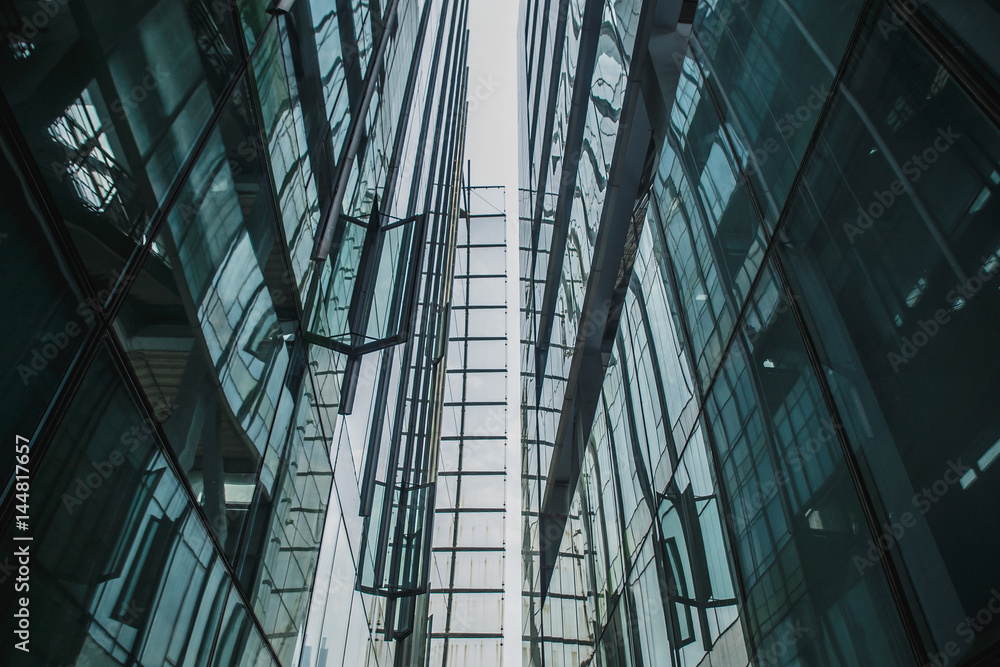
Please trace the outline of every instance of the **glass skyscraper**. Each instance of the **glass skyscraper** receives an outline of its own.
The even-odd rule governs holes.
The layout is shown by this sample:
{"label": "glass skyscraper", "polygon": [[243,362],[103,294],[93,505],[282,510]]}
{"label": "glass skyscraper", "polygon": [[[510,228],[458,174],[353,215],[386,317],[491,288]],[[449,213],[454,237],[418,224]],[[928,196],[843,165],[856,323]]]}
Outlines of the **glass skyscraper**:
{"label": "glass skyscraper", "polygon": [[523,664],[532,666],[993,665],[1000,663],[1000,466],[999,355],[995,344],[1000,315],[1000,127],[1000,9],[988,1],[812,0],[527,0],[522,7],[519,35],[522,463],[524,601]]}
{"label": "glass skyscraper", "polygon": [[[427,667],[501,667],[504,663],[504,604],[519,604],[519,595],[508,602],[505,598],[505,560],[507,545],[508,426],[507,411],[507,298],[505,187],[472,187],[467,189],[458,231],[455,277],[451,305],[450,337],[442,421],[431,578],[431,649]],[[508,649],[519,654],[518,643]]]}
{"label": "glass skyscraper", "polygon": [[466,110],[467,0],[137,0],[14,0],[2,6],[0,60],[0,252],[4,322],[0,403],[4,434],[0,575],[4,665],[421,665],[429,654],[430,565],[452,284],[462,196]]}
{"label": "glass skyscraper", "polygon": [[[530,667],[992,667],[1000,663],[1000,415],[993,403],[1000,394],[1000,201],[1000,6],[993,0],[518,0],[518,143],[495,148],[518,152],[519,309],[508,298],[504,188],[472,187],[466,137],[470,112],[488,101],[468,87],[470,0],[6,0],[0,8],[0,285],[3,302],[0,488],[0,665],[56,666],[494,667],[518,654]],[[519,469],[521,537],[509,533],[508,473]],[[522,645],[509,643],[511,586],[521,587]],[[506,360],[508,323],[518,320],[521,345],[516,380]],[[512,543],[521,543],[521,581],[506,577]],[[506,408],[520,394],[520,419]],[[519,435],[520,458],[506,446]]]}

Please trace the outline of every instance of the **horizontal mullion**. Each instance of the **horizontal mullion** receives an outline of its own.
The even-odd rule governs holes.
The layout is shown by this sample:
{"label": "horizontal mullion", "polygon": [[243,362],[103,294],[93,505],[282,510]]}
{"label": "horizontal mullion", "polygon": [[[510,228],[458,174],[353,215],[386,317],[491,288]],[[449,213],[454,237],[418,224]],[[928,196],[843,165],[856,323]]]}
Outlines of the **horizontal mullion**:
{"label": "horizontal mullion", "polygon": [[474,514],[478,515],[491,512],[497,515],[506,515],[506,510],[481,510],[478,508],[458,508],[441,506],[437,506],[436,511],[442,515],[449,515],[443,519],[450,522],[453,519],[459,519],[466,514]]}
{"label": "horizontal mullion", "polygon": [[456,374],[457,373],[506,373],[507,368],[452,368],[447,370],[448,373]]}
{"label": "horizontal mullion", "polygon": [[488,341],[501,341],[506,342],[507,338],[506,336],[452,336],[449,340],[452,342],[459,342]]}
{"label": "horizontal mullion", "polygon": [[507,401],[459,401],[457,402],[447,402],[443,403],[443,407],[461,407],[465,406],[476,407],[491,407],[495,406],[500,407],[507,407]]}
{"label": "horizontal mullion", "polygon": [[506,280],[506,274],[458,274],[453,277],[457,280],[491,279],[502,279]]}
{"label": "horizontal mullion", "polygon": [[506,591],[501,588],[430,588],[430,594],[454,594],[458,595],[479,594],[490,594],[494,593],[498,594],[502,594]]}

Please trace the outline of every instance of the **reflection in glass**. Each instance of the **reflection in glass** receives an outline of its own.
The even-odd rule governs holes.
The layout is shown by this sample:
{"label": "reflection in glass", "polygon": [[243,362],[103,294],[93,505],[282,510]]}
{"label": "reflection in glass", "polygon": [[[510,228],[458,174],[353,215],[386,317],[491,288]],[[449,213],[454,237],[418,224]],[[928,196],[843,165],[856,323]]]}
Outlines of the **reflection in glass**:
{"label": "reflection in glass", "polygon": [[[31,654],[25,654],[6,641],[0,649],[0,661],[7,665],[78,664],[205,665],[208,661],[223,610],[228,585],[219,555],[156,442],[156,422],[143,418],[107,353],[102,347],[32,480],[30,523],[35,530],[31,547],[34,564],[31,575]],[[9,549],[18,544],[9,531],[4,537],[5,557],[16,560]],[[8,636],[13,615],[4,611]],[[14,603],[14,596],[4,596],[5,605]]]}
{"label": "reflection in glass", "polygon": [[[996,640],[994,634],[978,633],[968,641],[955,636],[955,627],[984,607],[1000,577],[1000,533],[995,508],[997,470],[991,453],[1000,437],[1000,420],[995,405],[1000,367],[995,335],[1000,323],[1000,300],[995,277],[1000,265],[1000,234],[997,230],[1000,134],[931,53],[906,29],[883,35],[875,26],[861,44],[844,83],[845,94],[836,95],[822,143],[804,172],[803,187],[791,204],[786,228],[791,242],[781,247],[810,330],[815,338],[848,439],[870,476],[867,482],[885,521],[908,520],[906,535],[890,553],[910,589],[908,603],[927,624],[924,639],[928,652],[940,652],[948,642],[961,639],[959,665]],[[893,21],[889,9],[879,12],[877,21]],[[932,489],[933,501],[922,494]]]}
{"label": "reflection in glass", "polygon": [[[747,596],[745,615],[751,644],[761,661],[790,623],[806,628],[790,650],[804,660],[819,660],[833,641],[849,663],[909,664],[911,653],[881,568],[859,571],[853,557],[866,551],[871,535],[796,323],[772,267],[767,267],[754,293],[740,339],[733,345],[706,405],[726,491],[732,505],[728,519],[735,538],[736,564]],[[866,630],[838,633],[834,628],[849,627],[860,622]]]}
{"label": "reflection in glass", "polygon": [[[238,39],[228,3],[173,0],[120,3],[113,0],[85,0],[71,5],[51,3],[53,10],[25,6],[25,11],[38,12],[46,18],[44,29],[25,30],[20,38],[22,57],[1,61],[0,82],[60,213],[74,239],[97,291],[105,287],[113,271],[120,271],[136,247],[148,243],[149,224],[237,66]],[[33,26],[26,15],[23,24]]]}
{"label": "reflection in glass", "polygon": [[288,365],[290,339],[282,330],[268,287],[268,280],[279,280],[281,246],[274,233],[275,215],[264,185],[263,159],[259,144],[250,150],[245,137],[256,136],[256,127],[247,107],[246,87],[239,88],[195,168],[146,261],[115,324],[149,401],[165,412],[164,432],[228,554],[233,554],[253,493],[254,485]]}

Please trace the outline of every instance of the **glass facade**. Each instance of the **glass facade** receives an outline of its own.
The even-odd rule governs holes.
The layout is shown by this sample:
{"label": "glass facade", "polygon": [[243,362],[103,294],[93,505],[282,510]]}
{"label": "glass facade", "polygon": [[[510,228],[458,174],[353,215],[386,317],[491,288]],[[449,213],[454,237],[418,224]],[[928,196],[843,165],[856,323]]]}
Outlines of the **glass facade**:
{"label": "glass facade", "polygon": [[454,291],[452,299],[447,381],[442,419],[430,598],[431,640],[429,667],[500,667],[505,663],[503,654],[507,512],[506,507],[508,434],[507,425],[507,330],[506,219],[503,187],[468,187],[457,239]]}
{"label": "glass facade", "polygon": [[466,102],[467,2],[462,0],[145,1],[72,0],[6,4],[0,23],[7,38],[0,50],[0,250],[5,321],[1,412],[10,455],[3,458],[1,663],[7,665],[417,665],[429,656],[430,570],[449,318],[462,192]]}
{"label": "glass facade", "polygon": [[[1000,249],[996,204],[1000,110],[995,48],[985,36],[998,16],[989,3],[913,3],[891,0],[821,3],[774,0],[529,2],[522,6],[520,44],[521,166],[520,221],[524,665],[993,665],[1000,659],[995,461],[1000,455],[1000,424],[991,405],[999,357],[993,348]],[[600,26],[593,45],[587,28]]]}

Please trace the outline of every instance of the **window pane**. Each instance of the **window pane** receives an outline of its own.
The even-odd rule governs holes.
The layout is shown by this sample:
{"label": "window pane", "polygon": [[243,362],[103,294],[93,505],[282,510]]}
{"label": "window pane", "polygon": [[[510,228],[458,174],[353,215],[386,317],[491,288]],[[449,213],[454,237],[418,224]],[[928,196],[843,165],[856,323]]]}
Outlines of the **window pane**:
{"label": "window pane", "polygon": [[[141,664],[206,664],[221,616],[228,584],[220,558],[155,440],[153,424],[142,417],[133,398],[102,347],[44,456],[34,461],[29,524],[34,528],[32,551],[34,567],[30,583],[31,617],[31,654],[16,651],[11,640],[0,646],[0,661],[4,664],[104,664],[132,653]],[[4,562],[16,562],[12,525],[2,540]],[[12,637],[14,595],[3,598],[5,632]]]}
{"label": "window pane", "polygon": [[26,137],[48,187],[92,277],[95,289],[104,289],[109,271],[121,269],[137,245],[145,244],[149,222],[198,137],[214,106],[237,66],[241,49],[228,2],[165,0],[122,3],[111,0],[87,0],[79,3],[49,3],[55,14],[35,6],[24,8],[45,19],[42,29],[32,27],[19,37],[22,56],[0,67],[0,84]]}
{"label": "window pane", "polygon": [[169,414],[163,426],[171,445],[208,514],[218,538],[232,555],[250,503],[238,490],[254,484],[283,387],[291,347],[283,337],[267,280],[275,276],[268,263],[276,248],[277,221],[264,183],[264,160],[259,143],[249,151],[243,138],[256,135],[256,125],[240,111],[248,89],[241,85],[212,136],[143,268],[115,325],[150,402]]}
{"label": "window pane", "polygon": [[[808,636],[825,644],[835,642],[849,664],[906,664],[912,656],[880,565],[863,572],[852,566],[854,556],[864,553],[872,539],[854,486],[793,314],[780,296],[785,290],[770,268],[766,268],[750,304],[743,337],[731,348],[707,403],[708,416],[714,435],[723,481],[735,512],[730,522],[736,540],[737,562],[745,588],[748,641],[762,663],[770,646],[786,631],[789,618],[810,629]],[[861,622],[872,632],[831,635],[831,629],[853,621]],[[810,641],[800,640],[789,651],[807,654]],[[831,581],[830,571],[842,574]]]}
{"label": "window pane", "polygon": [[[891,25],[892,14],[883,10],[844,82],[856,102],[839,95],[814,159],[806,168],[803,190],[792,204],[788,224],[789,242],[781,246],[822,357],[850,442],[868,469],[883,516],[904,524],[905,534],[888,554],[908,578],[915,598],[909,601],[929,625],[928,649],[956,640],[955,627],[985,607],[1000,576],[1000,524],[995,511],[998,467],[992,463],[1000,436],[1000,417],[994,398],[1000,391],[1000,357],[996,350],[996,332],[1000,324],[1000,299],[995,275],[1000,265],[1000,202],[996,196],[1000,177],[1000,134],[941,66],[906,29],[883,34],[878,25]],[[987,641],[978,635],[961,648],[972,655]],[[879,564],[867,556],[858,566],[868,574]]]}
{"label": "window pane", "polygon": [[[4,326],[0,347],[0,364],[5,370],[5,380],[0,386],[0,419],[14,431],[26,436],[33,432],[95,321],[94,309],[101,307],[96,303],[88,303],[73,285],[64,267],[60,266],[55,249],[49,242],[45,224],[34,211],[39,210],[30,194],[22,186],[21,176],[10,162],[5,144],[0,155],[0,253],[3,263],[0,284],[0,300],[4,303],[4,320],[17,326]],[[14,456],[5,456],[0,462],[0,480],[14,473]],[[114,276],[108,275],[105,280],[113,280]]]}
{"label": "window pane", "polygon": [[[1000,47],[994,37],[1000,30],[1000,9],[995,2],[984,0],[964,0],[960,1],[928,0],[926,5],[941,23],[955,44],[970,57],[973,63],[980,65],[989,79],[996,85],[1000,82]],[[910,9],[911,5],[904,5],[904,10]]]}

